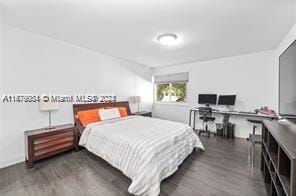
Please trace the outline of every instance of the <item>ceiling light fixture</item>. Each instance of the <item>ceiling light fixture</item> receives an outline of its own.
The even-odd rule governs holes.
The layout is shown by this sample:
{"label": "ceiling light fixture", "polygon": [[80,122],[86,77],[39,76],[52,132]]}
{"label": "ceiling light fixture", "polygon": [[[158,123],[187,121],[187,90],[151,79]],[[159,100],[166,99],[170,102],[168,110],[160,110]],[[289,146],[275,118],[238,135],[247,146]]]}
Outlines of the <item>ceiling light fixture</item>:
{"label": "ceiling light fixture", "polygon": [[178,38],[176,34],[168,33],[164,34],[162,34],[157,37],[157,41],[160,45],[167,46],[171,46],[176,44],[177,40],[177,38]]}

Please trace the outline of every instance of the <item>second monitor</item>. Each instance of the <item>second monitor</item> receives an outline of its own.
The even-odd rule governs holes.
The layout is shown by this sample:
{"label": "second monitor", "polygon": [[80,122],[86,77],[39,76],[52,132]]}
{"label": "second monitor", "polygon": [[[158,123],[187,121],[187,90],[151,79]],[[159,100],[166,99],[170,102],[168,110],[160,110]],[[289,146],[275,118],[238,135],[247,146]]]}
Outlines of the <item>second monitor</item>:
{"label": "second monitor", "polygon": [[218,105],[222,105],[233,106],[235,105],[236,95],[221,95],[219,96]]}

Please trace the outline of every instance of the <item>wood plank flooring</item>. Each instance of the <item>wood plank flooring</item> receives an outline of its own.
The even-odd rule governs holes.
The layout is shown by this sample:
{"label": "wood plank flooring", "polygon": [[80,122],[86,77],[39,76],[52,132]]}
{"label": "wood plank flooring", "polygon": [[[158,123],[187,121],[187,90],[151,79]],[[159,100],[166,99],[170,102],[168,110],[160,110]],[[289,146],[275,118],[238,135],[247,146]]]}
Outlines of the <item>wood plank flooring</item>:
{"label": "wood plank flooring", "polygon": [[[0,196],[113,196],[129,195],[127,190],[131,181],[119,171],[100,158],[85,150],[82,150],[76,153],[72,152],[65,153],[36,163],[34,169],[27,169],[24,162],[0,170]],[[255,165],[252,170],[248,161],[248,142],[244,139],[229,139],[201,137],[206,149],[204,152],[196,151],[186,159],[177,172],[170,177],[164,180],[161,185],[161,196],[225,196],[262,196],[267,195],[262,175],[260,171],[260,147],[256,147],[256,154]]]}

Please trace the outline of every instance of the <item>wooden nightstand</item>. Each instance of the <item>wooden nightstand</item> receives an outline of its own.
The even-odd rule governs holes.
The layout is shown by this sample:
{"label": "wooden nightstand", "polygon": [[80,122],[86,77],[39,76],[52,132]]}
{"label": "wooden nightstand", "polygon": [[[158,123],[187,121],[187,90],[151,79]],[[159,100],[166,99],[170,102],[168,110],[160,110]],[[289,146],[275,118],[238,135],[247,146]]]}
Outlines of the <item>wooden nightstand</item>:
{"label": "wooden nightstand", "polygon": [[73,124],[66,124],[64,125],[56,126],[56,128],[48,130],[44,128],[33,130],[25,131],[26,158],[27,166],[30,168],[32,168],[35,161],[48,157],[70,150],[79,151],[78,142],[78,136],[77,131]]}
{"label": "wooden nightstand", "polygon": [[144,111],[139,111],[141,112],[136,112],[132,114],[134,115],[138,115],[148,117],[152,117],[152,112]]}

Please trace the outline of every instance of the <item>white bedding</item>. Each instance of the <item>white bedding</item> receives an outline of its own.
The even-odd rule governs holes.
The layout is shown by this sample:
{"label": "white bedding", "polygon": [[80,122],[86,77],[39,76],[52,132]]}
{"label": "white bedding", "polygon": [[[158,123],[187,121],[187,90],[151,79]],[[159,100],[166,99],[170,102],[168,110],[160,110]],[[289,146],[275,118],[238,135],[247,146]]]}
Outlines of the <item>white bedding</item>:
{"label": "white bedding", "polygon": [[83,132],[79,144],[85,147],[90,151],[99,156],[121,171],[133,181],[128,190],[132,194],[138,195],[157,196],[160,192],[160,184],[163,179],[173,174],[188,155],[193,151],[194,147],[205,150],[199,138],[190,127],[184,124],[160,119],[137,116],[130,116],[122,119],[104,122],[94,123],[87,126]]}

